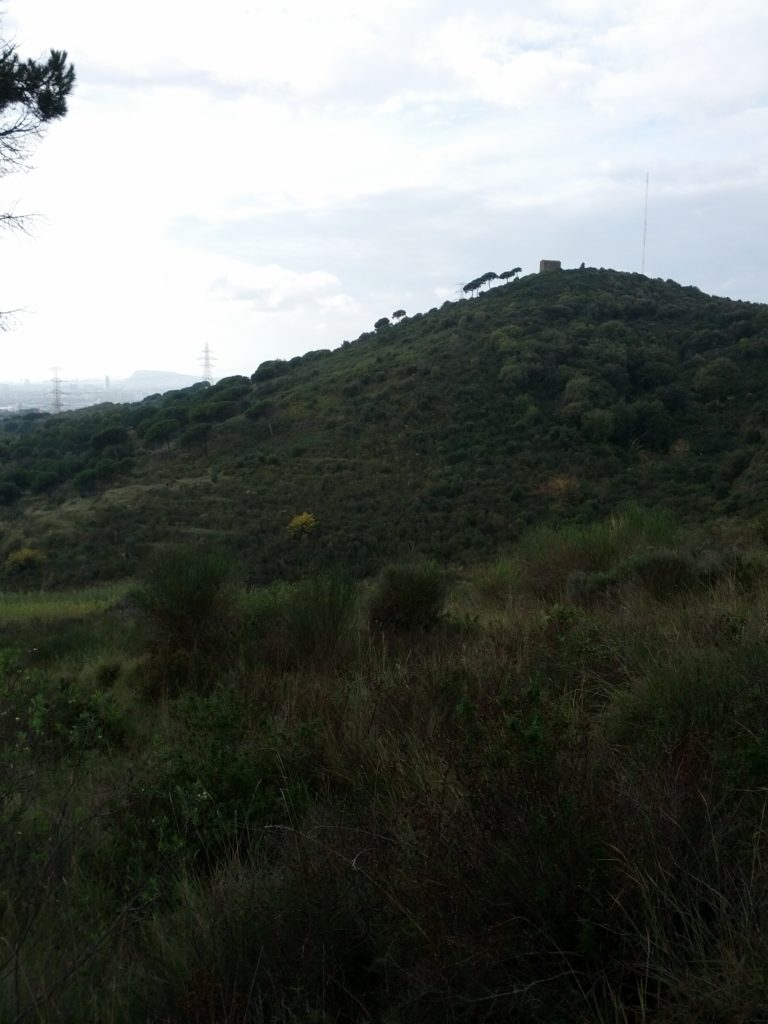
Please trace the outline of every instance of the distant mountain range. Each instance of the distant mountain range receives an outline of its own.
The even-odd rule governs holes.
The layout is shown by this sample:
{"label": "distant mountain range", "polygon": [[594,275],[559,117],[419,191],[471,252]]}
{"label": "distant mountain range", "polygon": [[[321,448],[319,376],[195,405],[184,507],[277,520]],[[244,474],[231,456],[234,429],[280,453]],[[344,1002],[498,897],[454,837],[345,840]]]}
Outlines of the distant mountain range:
{"label": "distant mountain range", "polygon": [[181,374],[171,371],[145,370],[137,370],[119,384],[127,389],[147,389],[148,394],[186,387],[190,386],[200,381],[200,377]]}

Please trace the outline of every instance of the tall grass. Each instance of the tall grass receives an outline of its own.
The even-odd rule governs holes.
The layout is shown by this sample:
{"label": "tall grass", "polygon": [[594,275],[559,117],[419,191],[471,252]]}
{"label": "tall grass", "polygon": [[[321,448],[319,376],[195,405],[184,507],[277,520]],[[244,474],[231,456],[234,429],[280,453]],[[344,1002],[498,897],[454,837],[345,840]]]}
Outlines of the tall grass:
{"label": "tall grass", "polygon": [[[693,1024],[699,1021],[760,1021],[768,1002],[765,784],[768,742],[768,588],[759,577],[748,594],[724,579],[662,604],[637,587],[619,601],[591,606],[470,595],[482,612],[472,630],[407,630],[389,643],[365,634],[366,603],[348,581],[324,577],[241,595],[242,627],[237,671],[226,671],[199,649],[212,683],[205,693],[194,687],[130,709],[142,726],[108,732],[110,716],[53,677],[6,671],[0,724],[0,914],[11,958],[0,962],[0,1013],[11,1019],[134,1022],[416,1022]],[[615,543],[615,558],[627,561],[653,533],[633,526],[636,548]]]}
{"label": "tall grass", "polygon": [[174,688],[189,686],[209,688],[214,684],[216,674],[237,651],[241,625],[241,593],[236,583],[235,568],[230,558],[219,553],[184,547],[170,547],[159,551],[146,567],[142,583],[132,597],[142,619],[155,672],[165,685]]}
{"label": "tall grass", "polygon": [[0,592],[0,626],[7,623],[22,623],[34,620],[47,621],[58,621],[86,616],[92,614],[105,611],[126,596],[133,584],[129,581],[125,581],[68,591]]}
{"label": "tall grass", "polygon": [[606,572],[629,553],[673,544],[679,532],[672,518],[662,510],[646,509],[636,504],[630,504],[604,521],[586,524],[569,524],[559,527],[539,527],[524,535],[515,552],[520,568],[521,583],[526,591],[538,597],[550,598],[564,593],[569,575],[578,572],[585,573]]}
{"label": "tall grass", "polygon": [[447,594],[447,585],[444,572],[436,563],[429,561],[417,561],[409,563],[397,563],[386,566],[375,581],[368,602],[368,617],[373,629],[401,631],[424,631],[435,627],[441,619]]}
{"label": "tall grass", "polygon": [[357,585],[339,572],[316,575],[290,585],[279,584],[250,593],[246,599],[246,611],[252,656],[274,667],[283,668],[310,664],[327,665],[334,659],[343,665],[354,644],[356,627]]}

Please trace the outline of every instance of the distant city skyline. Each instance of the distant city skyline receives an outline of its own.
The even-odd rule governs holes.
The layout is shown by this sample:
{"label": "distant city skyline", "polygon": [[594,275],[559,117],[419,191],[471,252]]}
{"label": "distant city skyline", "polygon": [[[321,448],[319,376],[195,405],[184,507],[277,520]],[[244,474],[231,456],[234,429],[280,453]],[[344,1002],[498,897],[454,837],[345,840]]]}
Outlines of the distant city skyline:
{"label": "distant city skyline", "polygon": [[0,412],[30,409],[53,413],[74,410],[105,402],[121,403],[139,401],[150,394],[161,393],[189,386],[199,382],[201,378],[190,375],[178,374],[172,371],[138,371],[124,379],[106,377],[82,378],[68,378],[61,367],[58,372],[43,380],[37,381],[27,379],[12,381],[0,381]]}
{"label": "distant city skyline", "polygon": [[71,378],[127,377],[136,367],[162,366],[195,376],[205,343],[216,354],[216,375],[249,374],[265,359],[285,358],[352,339],[394,310],[423,311],[461,295],[461,285],[487,270],[535,272],[541,259],[641,271],[646,173],[650,176],[645,272],[736,299],[768,300],[768,7],[760,0],[735,0],[726,8],[712,0],[541,0],[489,0],[481,6],[457,0],[389,0],[364,11],[354,0],[288,0],[280,5],[139,0],[119,10],[92,0],[5,0],[0,31],[25,57],[66,48],[79,76],[66,118],[54,124],[34,155],[32,171],[0,177],[0,209],[35,214],[29,235],[0,234],[0,309],[18,309],[15,329],[0,336],[2,378],[44,380],[56,364]]}
{"label": "distant city skyline", "polygon": [[[103,386],[107,391],[112,387],[127,383],[135,374],[149,374],[153,376],[176,376],[188,378],[191,383],[203,381],[202,371],[198,374],[184,374],[170,368],[141,368],[130,373],[123,377],[118,377],[107,374],[96,374],[89,376],[67,376],[64,367],[53,368],[52,366],[45,377],[39,379],[28,377],[23,377],[0,379],[0,385],[45,384],[53,379],[53,369],[59,369],[62,380],[67,380],[74,384],[89,384]],[[218,378],[214,376],[214,380]]]}

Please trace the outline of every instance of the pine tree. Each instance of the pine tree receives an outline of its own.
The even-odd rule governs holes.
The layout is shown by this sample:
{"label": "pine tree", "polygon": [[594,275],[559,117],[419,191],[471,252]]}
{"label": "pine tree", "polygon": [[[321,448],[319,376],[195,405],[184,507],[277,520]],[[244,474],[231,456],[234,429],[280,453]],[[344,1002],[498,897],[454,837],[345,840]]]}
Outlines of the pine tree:
{"label": "pine tree", "polygon": [[[75,72],[64,51],[52,50],[47,58],[22,60],[17,54],[15,46],[3,39],[0,31],[0,176],[22,169],[26,164],[31,147],[41,138],[48,123],[67,114],[67,100],[75,82]],[[23,227],[24,219],[11,212],[0,212],[0,225],[7,227]],[[0,313],[0,329],[4,324],[4,314]]]}
{"label": "pine tree", "polygon": [[67,100],[76,80],[74,68],[67,60],[66,51],[52,50],[46,60],[20,59],[13,45],[0,38],[0,175],[23,167],[32,144],[39,139],[48,123],[67,114]]}

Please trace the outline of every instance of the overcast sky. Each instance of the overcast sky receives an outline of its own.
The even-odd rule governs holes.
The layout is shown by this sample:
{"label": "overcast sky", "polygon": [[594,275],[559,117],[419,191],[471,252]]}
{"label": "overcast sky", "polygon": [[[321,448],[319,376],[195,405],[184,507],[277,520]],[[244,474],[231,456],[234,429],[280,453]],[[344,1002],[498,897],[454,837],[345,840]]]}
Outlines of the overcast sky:
{"label": "overcast sky", "polygon": [[646,172],[650,173],[646,273],[735,298],[768,300],[768,3],[764,0],[485,0],[481,5],[451,0],[272,0],[132,0],[3,0],[2,37],[13,40],[23,56],[39,56],[52,47],[67,49],[79,76],[68,114],[34,152],[32,171],[0,179],[0,208],[38,214],[30,238],[7,233],[0,236],[0,308],[20,308],[15,329],[1,336],[1,379],[45,379],[56,364],[64,377],[122,377],[140,368],[199,373],[199,353],[210,344],[217,374],[251,373],[261,361],[339,345],[399,307],[416,313],[458,296],[462,283],[488,270],[536,270],[541,258],[640,271]]}

